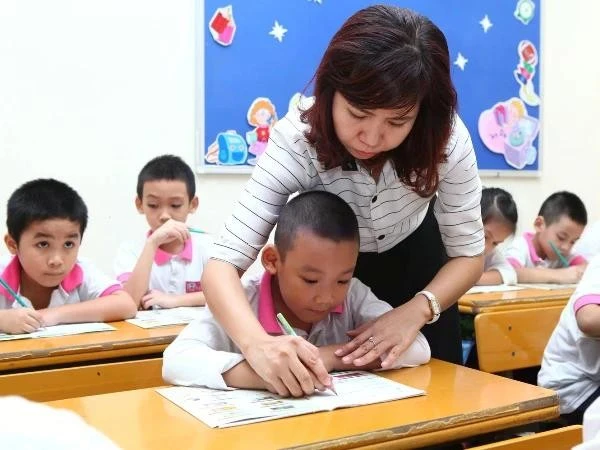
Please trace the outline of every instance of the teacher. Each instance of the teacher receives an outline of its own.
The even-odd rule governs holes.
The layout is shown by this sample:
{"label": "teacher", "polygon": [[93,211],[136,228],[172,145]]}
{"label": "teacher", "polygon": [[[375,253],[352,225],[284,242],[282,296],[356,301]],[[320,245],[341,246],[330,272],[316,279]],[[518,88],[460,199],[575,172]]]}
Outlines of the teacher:
{"label": "teacher", "polygon": [[214,247],[212,257],[203,274],[203,287],[210,309],[242,351],[251,367],[281,395],[301,396],[331,383],[315,346],[298,337],[267,335],[252,312],[238,278],[256,258],[277,221],[279,212],[293,192],[324,189],[344,199],[354,209],[360,228],[360,250],[355,275],[395,309],[352,333],[353,339],[336,353],[359,367],[380,357],[385,369],[415,338],[421,327],[435,357],[460,364],[461,352],[457,299],[480,278],[483,267],[484,234],[480,213],[481,187],[474,150],[466,127],[456,113],[456,92],[451,81],[449,52],[444,34],[427,18],[400,7],[377,5],[360,10],[347,20],[332,39],[314,76],[314,98],[304,100],[273,127],[268,145]]}

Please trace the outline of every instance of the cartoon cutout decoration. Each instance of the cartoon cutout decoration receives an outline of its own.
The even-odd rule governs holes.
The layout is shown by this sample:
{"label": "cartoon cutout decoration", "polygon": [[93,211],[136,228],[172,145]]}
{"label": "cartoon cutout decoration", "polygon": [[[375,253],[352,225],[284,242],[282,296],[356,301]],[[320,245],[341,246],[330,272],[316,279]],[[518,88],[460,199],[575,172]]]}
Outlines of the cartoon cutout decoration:
{"label": "cartoon cutout decoration", "polygon": [[524,25],[528,25],[534,17],[535,7],[535,3],[531,0],[518,0],[514,13],[515,18],[522,22]]}
{"label": "cartoon cutout decoration", "polygon": [[209,23],[209,29],[214,41],[223,46],[228,46],[232,44],[237,27],[233,15],[233,10],[232,5],[228,5],[228,6],[217,8]]}
{"label": "cartoon cutout decoration", "polygon": [[224,132],[218,133],[214,142],[210,144],[205,155],[205,161],[208,163],[222,165],[240,165],[245,164],[248,156],[248,150],[245,140],[234,130],[228,130]]}
{"label": "cartoon cutout decoration", "polygon": [[535,92],[535,88],[533,83],[533,79],[538,61],[538,53],[534,44],[527,40],[523,40],[518,43],[517,52],[519,56],[519,62],[513,73],[516,81],[520,84],[519,94],[520,98],[526,103],[531,106],[538,106],[540,103],[540,98]]}
{"label": "cartoon cutout decoration", "polygon": [[539,120],[528,115],[527,108],[521,99],[514,97],[506,101],[497,103],[491,108],[482,112],[479,117],[478,126],[479,134],[485,146],[494,153],[503,154],[507,164],[516,169],[522,169],[527,165],[533,164],[537,157],[537,149],[532,145],[539,132]]}
{"label": "cartoon cutout decoration", "polygon": [[248,152],[255,156],[248,158],[248,164],[255,165],[257,160],[264,152],[268,143],[271,128],[277,120],[276,110],[274,105],[271,100],[265,97],[258,97],[253,101],[248,110],[247,115],[247,120],[250,125],[255,127],[255,129],[246,133],[246,141],[249,145]]}

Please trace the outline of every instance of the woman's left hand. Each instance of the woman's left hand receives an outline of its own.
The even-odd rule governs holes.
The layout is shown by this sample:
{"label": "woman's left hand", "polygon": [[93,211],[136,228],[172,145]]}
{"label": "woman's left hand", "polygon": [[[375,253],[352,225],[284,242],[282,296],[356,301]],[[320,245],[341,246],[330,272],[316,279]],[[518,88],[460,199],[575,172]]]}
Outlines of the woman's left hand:
{"label": "woman's left hand", "polygon": [[386,368],[392,365],[396,360],[408,347],[415,339],[420,329],[430,318],[431,313],[425,298],[421,303],[415,297],[412,300],[394,309],[348,333],[353,339],[335,352],[336,356],[341,357],[343,362],[347,364],[352,363],[357,366],[364,366],[385,354],[385,358],[382,362],[381,367]]}

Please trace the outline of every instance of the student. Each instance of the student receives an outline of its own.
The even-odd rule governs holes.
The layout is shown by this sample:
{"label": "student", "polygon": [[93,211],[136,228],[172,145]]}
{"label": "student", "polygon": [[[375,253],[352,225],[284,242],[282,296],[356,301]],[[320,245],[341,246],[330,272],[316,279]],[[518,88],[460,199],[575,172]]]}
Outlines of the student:
{"label": "student", "polygon": [[198,201],[193,171],[181,158],[171,155],[164,155],[152,159],[143,167],[138,176],[135,204],[139,213],[145,216],[150,229],[142,239],[124,243],[120,247],[113,265],[117,277],[124,285],[125,290],[130,294],[138,306],[148,310],[153,307],[170,308],[181,306],[200,306],[205,304],[200,281],[203,269],[208,259],[210,240],[206,235],[190,232],[185,223],[189,214],[194,213],[198,206]]}
{"label": "student", "polygon": [[586,227],[582,235],[573,248],[573,252],[581,255],[588,260],[591,260],[595,255],[600,254],[600,221],[598,221]]}
{"label": "student", "polygon": [[515,270],[497,247],[507,238],[515,233],[518,217],[517,208],[512,196],[504,190],[499,188],[485,188],[482,190],[481,213],[484,227],[485,243],[485,255],[484,272],[476,284],[483,285],[516,284],[517,278]]}
{"label": "student", "polygon": [[352,334],[354,338],[340,349],[339,354],[358,368],[387,354],[382,367],[387,367],[422,331],[429,343],[433,357],[460,364],[462,359],[457,301],[481,276],[483,269],[484,234],[480,213],[481,186],[474,150],[467,128],[456,113],[456,94],[450,75],[451,63],[446,39],[440,29],[428,19],[407,9],[386,5],[372,5],[353,14],[332,37],[314,77],[314,98],[302,102],[274,125],[267,146],[215,245],[203,276],[203,287],[210,309],[257,372],[269,382],[297,395],[313,392],[315,376],[324,385],[330,380],[315,347],[306,342],[293,346],[288,339],[267,335],[253,315],[238,277],[256,259],[290,194],[322,189],[340,196],[351,206],[359,222],[360,250],[355,276],[371,288],[376,296],[395,308]]}
{"label": "student", "polygon": [[116,321],[134,317],[137,310],[130,297],[116,280],[112,280],[88,262],[77,259],[83,234],[87,224],[87,208],[81,197],[69,185],[53,179],[37,179],[23,184],[9,198],[7,208],[7,232],[5,242],[13,257],[8,262],[0,264],[1,277],[14,291],[18,292],[28,307],[22,307],[4,287],[0,287],[0,331],[8,333],[31,333],[42,326],[50,326],[63,323]]}
{"label": "student", "polygon": [[561,284],[576,283],[581,279],[587,261],[582,256],[571,253],[573,246],[581,235],[587,222],[587,214],[585,206],[578,196],[570,192],[560,191],[551,195],[544,201],[534,222],[535,233],[525,233],[520,237],[515,237],[505,253],[506,258],[516,271],[518,282],[525,283],[557,283]]}
{"label": "student", "polygon": [[543,387],[556,390],[559,396],[560,413],[568,424],[581,424],[583,414],[588,407],[600,394],[600,255],[596,255],[591,261],[580,283],[564,309],[557,325],[545,349],[541,367],[538,377],[538,384]]}
{"label": "student", "polygon": [[[265,273],[246,281],[244,288],[252,309],[265,331],[272,335],[284,334],[275,317],[276,313],[282,313],[300,337],[285,337],[291,342],[305,339],[319,347],[319,353],[328,371],[356,368],[353,364],[345,364],[333,351],[348,340],[347,332],[392,309],[386,302],[378,300],[368,287],[352,277],[359,250],[359,236],[356,218],[351,208],[336,195],[321,191],[311,191],[295,197],[282,209],[275,233],[274,242],[263,249],[262,257]],[[219,323],[208,312],[205,316],[188,325],[164,353],[163,366],[163,378],[170,383],[189,386],[204,386],[223,389],[230,387],[277,390],[257,375]],[[419,332],[415,341],[396,359],[391,367],[416,366],[428,362],[431,353],[425,337]],[[380,368],[381,361],[377,360],[365,368]]]}
{"label": "student", "polygon": [[103,434],[86,423],[82,418],[72,411],[54,408],[44,404],[33,402],[21,397],[13,396],[1,396],[0,401],[0,411],[3,411],[0,422],[0,432],[3,448],[13,450],[30,450],[34,449],[53,450],[78,450],[84,448],[88,450],[119,450],[117,446]]}

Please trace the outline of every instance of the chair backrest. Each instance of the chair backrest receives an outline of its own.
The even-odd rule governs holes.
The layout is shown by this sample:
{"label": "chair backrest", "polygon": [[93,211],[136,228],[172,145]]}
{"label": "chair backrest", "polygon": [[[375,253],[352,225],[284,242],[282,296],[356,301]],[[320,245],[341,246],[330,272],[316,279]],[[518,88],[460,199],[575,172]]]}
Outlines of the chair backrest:
{"label": "chair backrest", "polygon": [[582,442],[582,425],[574,425],[568,427],[560,428],[531,435],[471,448],[471,450],[530,450],[537,449],[570,450],[576,445]]}
{"label": "chair backrest", "polygon": [[545,347],[558,321],[564,307],[561,305],[508,311],[484,313],[476,315],[474,322],[478,358],[480,369],[487,372],[497,372],[540,365]]}

